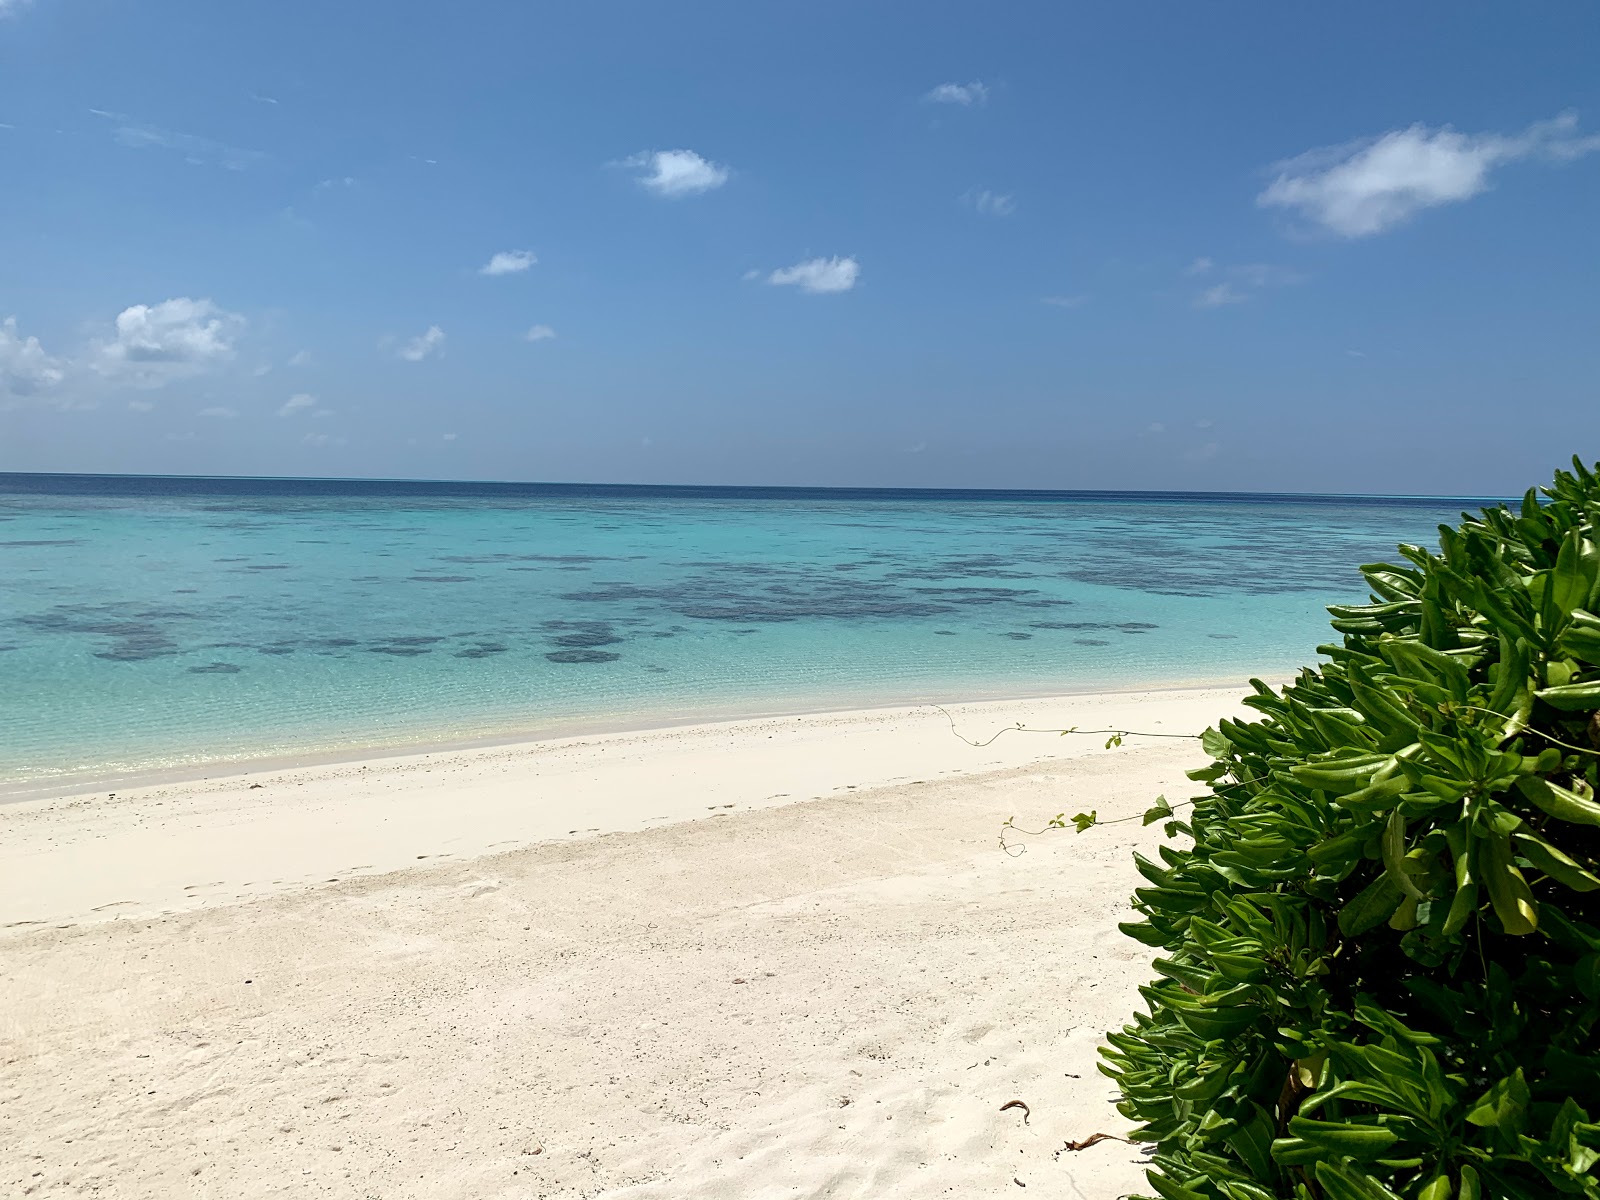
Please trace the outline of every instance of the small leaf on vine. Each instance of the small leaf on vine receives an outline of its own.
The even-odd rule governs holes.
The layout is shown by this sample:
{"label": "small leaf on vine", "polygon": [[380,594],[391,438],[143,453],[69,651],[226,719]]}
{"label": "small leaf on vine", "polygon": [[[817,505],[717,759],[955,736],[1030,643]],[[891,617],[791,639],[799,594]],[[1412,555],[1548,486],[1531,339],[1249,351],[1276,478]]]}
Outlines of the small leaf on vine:
{"label": "small leaf on vine", "polygon": [[1078,833],[1084,832],[1097,823],[1097,810],[1091,810],[1090,812],[1075,814],[1072,819]]}
{"label": "small leaf on vine", "polygon": [[1105,745],[1106,750],[1116,747],[1120,747],[1123,743],[1123,735],[1120,733],[1114,733],[1107,741]]}
{"label": "small leaf on vine", "polygon": [[1173,815],[1173,810],[1163,795],[1157,797],[1156,804],[1144,812],[1142,824],[1146,826]]}

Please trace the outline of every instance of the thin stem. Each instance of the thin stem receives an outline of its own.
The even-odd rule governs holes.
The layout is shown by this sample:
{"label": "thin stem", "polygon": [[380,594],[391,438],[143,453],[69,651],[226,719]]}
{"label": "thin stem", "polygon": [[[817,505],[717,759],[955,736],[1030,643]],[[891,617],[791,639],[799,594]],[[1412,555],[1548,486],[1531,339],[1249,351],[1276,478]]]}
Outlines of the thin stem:
{"label": "thin stem", "polygon": [[955,737],[974,748],[984,748],[992,744],[1002,735],[1009,732],[1063,735],[1074,734],[1099,736],[1110,735],[1117,737],[1136,736],[1142,737],[1171,738],[1199,740],[1201,735],[1112,729],[1081,729],[1074,727],[1063,729],[1037,729],[1018,724],[1004,727],[990,737],[982,741],[975,741],[960,733],[951,714],[942,706],[932,703],[933,708],[945,716]]}
{"label": "thin stem", "polygon": [[[1542,731],[1527,725],[1512,735],[1513,737],[1529,734],[1539,737],[1556,745],[1581,753],[1600,757],[1600,751],[1571,744]],[[1461,704],[1456,704],[1454,708],[1470,711],[1475,711],[1503,718],[1505,714],[1480,706]]]}

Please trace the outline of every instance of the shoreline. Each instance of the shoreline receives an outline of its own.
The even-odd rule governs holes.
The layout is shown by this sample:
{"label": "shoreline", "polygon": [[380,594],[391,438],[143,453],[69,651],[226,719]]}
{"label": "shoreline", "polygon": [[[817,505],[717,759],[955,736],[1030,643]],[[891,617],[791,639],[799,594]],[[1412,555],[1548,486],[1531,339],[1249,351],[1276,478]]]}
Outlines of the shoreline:
{"label": "shoreline", "polygon": [[[902,706],[739,719],[296,765],[13,801],[0,807],[0,929],[179,912],[394,871],[444,857],[461,861],[518,847],[643,829],[878,788],[1107,754],[1099,737],[1030,736],[1019,731],[983,747],[969,746],[931,706]],[[962,733],[980,740],[1019,724],[1043,731],[1075,726],[1197,734],[1248,693],[1244,688],[1192,688],[1018,698],[943,705]]]}
{"label": "shoreline", "polygon": [[1276,685],[1292,677],[1293,668],[1226,678],[1172,679],[1114,688],[1091,683],[1079,688],[971,690],[951,699],[899,698],[864,704],[860,697],[798,698],[791,704],[740,710],[718,704],[673,717],[663,710],[592,718],[558,718],[537,726],[529,724],[477,734],[410,738],[399,742],[354,744],[339,747],[243,756],[233,755],[180,764],[107,771],[92,769],[12,781],[0,780],[0,810],[14,804],[255,775],[583,738],[803,716],[821,716],[938,706],[953,707],[1002,702],[1045,702],[1058,699],[1244,688],[1252,676]]}

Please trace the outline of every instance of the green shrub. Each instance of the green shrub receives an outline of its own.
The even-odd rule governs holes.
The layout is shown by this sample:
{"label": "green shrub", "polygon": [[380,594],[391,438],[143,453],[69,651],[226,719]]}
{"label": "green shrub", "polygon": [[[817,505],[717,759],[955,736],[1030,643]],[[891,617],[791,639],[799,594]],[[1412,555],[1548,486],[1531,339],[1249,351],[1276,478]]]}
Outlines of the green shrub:
{"label": "green shrub", "polygon": [[[1166,1200],[1600,1198],[1600,778],[1600,480],[1577,461],[1544,492],[1441,529],[1440,554],[1401,545],[1405,566],[1364,566],[1373,604],[1330,609],[1343,643],[1317,648],[1328,661],[1277,693],[1254,680],[1257,722],[1224,721],[1204,738],[1213,766],[1190,774],[1211,788],[1167,834],[1193,837],[1193,849],[1161,848],[1159,864],[1140,857],[1139,921],[1123,931],[1160,951],[1157,980],[1142,991],[1150,1013],[1109,1038],[1103,1070],[1117,1080],[1138,1141],[1153,1144],[1150,1187]],[[1146,821],[1171,815],[1162,803]]]}

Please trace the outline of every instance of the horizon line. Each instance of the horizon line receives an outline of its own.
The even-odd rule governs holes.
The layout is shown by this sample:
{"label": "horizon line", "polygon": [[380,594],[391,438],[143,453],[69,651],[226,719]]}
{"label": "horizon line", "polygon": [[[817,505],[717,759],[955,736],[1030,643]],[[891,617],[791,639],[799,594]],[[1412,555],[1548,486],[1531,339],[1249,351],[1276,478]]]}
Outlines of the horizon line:
{"label": "horizon line", "polygon": [[370,476],[213,475],[119,472],[0,471],[1,478],[132,480],[166,480],[200,482],[350,483],[355,484],[462,485],[506,487],[596,488],[644,490],[710,490],[792,492],[889,492],[966,493],[1004,495],[1132,495],[1182,497],[1236,497],[1429,501],[1503,501],[1519,498],[1493,495],[1252,491],[1204,489],[1154,489],[933,486],[786,484],[666,483],[637,483]]}

